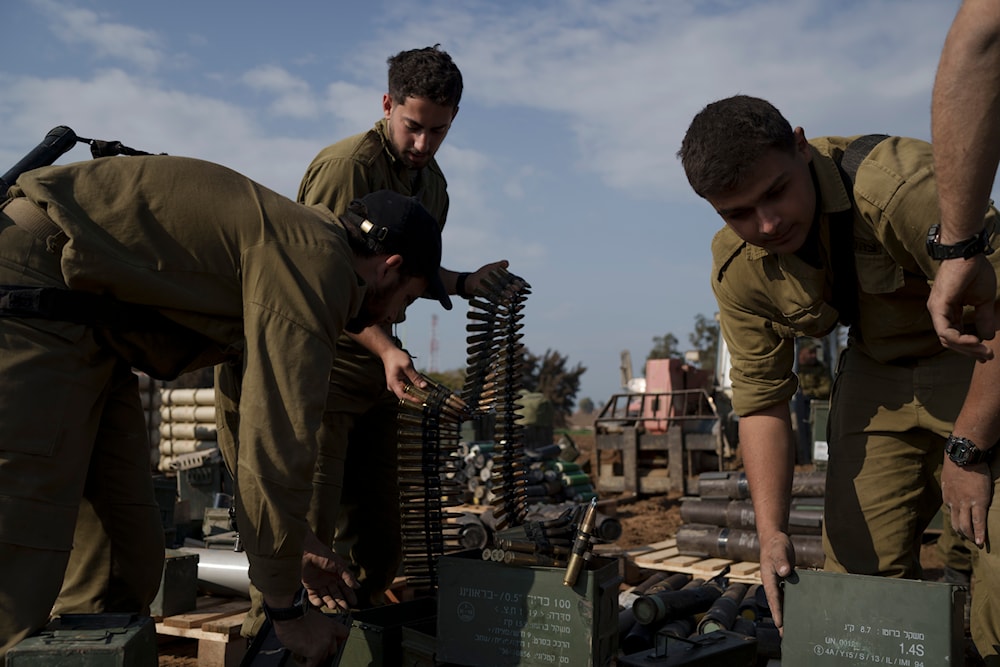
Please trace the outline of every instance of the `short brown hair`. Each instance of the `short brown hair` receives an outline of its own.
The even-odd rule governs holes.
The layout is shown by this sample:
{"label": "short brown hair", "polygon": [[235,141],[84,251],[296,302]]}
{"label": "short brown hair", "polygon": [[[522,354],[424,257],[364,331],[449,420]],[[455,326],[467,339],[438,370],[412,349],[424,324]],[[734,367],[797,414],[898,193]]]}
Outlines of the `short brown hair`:
{"label": "short brown hair", "polygon": [[438,43],[433,46],[400,52],[388,59],[388,92],[394,103],[404,104],[408,97],[424,98],[438,105],[458,108],[463,89],[462,74],[448,53],[440,49]]}
{"label": "short brown hair", "polygon": [[690,184],[696,193],[704,197],[730,191],[740,186],[756,163],[767,151],[775,149],[792,153],[795,149],[795,138],[791,125],[773,105],[762,99],[744,95],[738,95],[711,103],[695,116],[686,133],[678,154]]}

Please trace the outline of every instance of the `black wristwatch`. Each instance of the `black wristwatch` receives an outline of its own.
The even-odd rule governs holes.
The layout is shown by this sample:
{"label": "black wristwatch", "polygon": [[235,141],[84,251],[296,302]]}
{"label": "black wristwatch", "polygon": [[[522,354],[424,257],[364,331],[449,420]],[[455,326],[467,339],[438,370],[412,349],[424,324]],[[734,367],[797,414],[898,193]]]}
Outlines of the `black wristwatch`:
{"label": "black wristwatch", "polygon": [[970,238],[952,245],[944,245],[940,243],[940,224],[935,224],[929,228],[926,240],[926,247],[928,254],[932,259],[939,260],[954,259],[958,258],[967,259],[979,254],[991,254],[994,250],[990,245],[991,234],[985,227],[981,232]]}
{"label": "black wristwatch", "polygon": [[983,450],[979,448],[970,440],[966,438],[950,435],[945,444],[945,452],[949,459],[959,466],[963,467],[976,464],[985,461],[990,457],[992,450]]}
{"label": "black wristwatch", "polygon": [[273,608],[264,603],[263,607],[268,618],[272,621],[286,621],[295,620],[303,617],[310,606],[307,593],[304,588],[300,588],[298,592],[296,593],[291,606],[280,608]]}

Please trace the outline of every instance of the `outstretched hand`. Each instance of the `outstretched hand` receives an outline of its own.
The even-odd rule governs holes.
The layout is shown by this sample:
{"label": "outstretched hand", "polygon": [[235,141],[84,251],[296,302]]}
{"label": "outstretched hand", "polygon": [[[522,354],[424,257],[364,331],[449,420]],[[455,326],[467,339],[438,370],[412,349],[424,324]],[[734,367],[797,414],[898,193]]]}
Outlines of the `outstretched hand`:
{"label": "outstretched hand", "polygon": [[[976,359],[982,363],[993,357],[993,352],[982,342],[994,338],[996,327],[995,309],[997,280],[994,268],[985,255],[978,255],[969,259],[952,259],[942,261],[927,302],[927,306],[935,330],[943,346]],[[963,309],[966,305],[974,307],[976,334],[963,334]]]}
{"label": "outstretched hand", "polygon": [[777,533],[766,539],[762,539],[760,545],[760,572],[763,585],[774,622],[779,632],[783,631],[783,615],[782,611],[783,597],[780,585],[784,579],[794,576],[795,555],[791,541],[787,533]]}
{"label": "outstretched hand", "polygon": [[501,260],[484,265],[469,275],[466,281],[465,288],[469,294],[475,294],[478,289],[481,285],[483,280],[492,272],[501,269],[507,269],[510,263],[506,260]]}
{"label": "outstretched hand", "polygon": [[291,652],[294,663],[303,667],[318,667],[336,654],[340,645],[348,638],[349,628],[338,620],[310,608],[302,618],[286,621],[279,621],[274,623],[275,634],[281,644]]}
{"label": "outstretched hand", "polygon": [[396,347],[392,347],[383,354],[381,358],[384,366],[386,385],[399,399],[414,400],[414,397],[405,392],[405,388],[409,383],[421,388],[426,387],[426,382],[415,368],[411,356],[406,350]]}
{"label": "outstretched hand", "polygon": [[980,549],[987,544],[987,516],[992,497],[993,486],[988,463],[982,463],[961,467],[946,458],[942,470],[941,483],[943,500],[946,510],[950,512],[950,517],[953,528],[960,536],[973,541]]}
{"label": "outstretched hand", "polygon": [[330,609],[350,609],[357,604],[355,590],[360,586],[349,568],[346,560],[336,554],[319,540],[312,531],[308,531],[303,547],[302,570],[302,582],[311,603],[317,607],[325,606]]}

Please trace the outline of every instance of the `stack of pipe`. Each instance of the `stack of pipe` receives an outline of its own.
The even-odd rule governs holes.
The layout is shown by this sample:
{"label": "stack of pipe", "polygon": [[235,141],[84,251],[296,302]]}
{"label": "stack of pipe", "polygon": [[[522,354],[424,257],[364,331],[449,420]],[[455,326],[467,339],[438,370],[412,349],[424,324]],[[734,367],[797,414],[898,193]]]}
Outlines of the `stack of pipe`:
{"label": "stack of pipe", "polygon": [[[699,478],[698,486],[699,496],[682,499],[681,516],[683,522],[676,534],[676,543],[680,555],[723,558],[739,561],[759,561],[759,543],[756,532],[755,516],[745,475],[741,472],[722,472],[718,473],[703,473]],[[793,478],[791,505],[789,519],[789,533],[799,566],[821,568],[825,560],[822,547],[823,495],[825,488],[825,472],[796,472]]]}
{"label": "stack of pipe", "polygon": [[214,399],[214,390],[210,388],[199,389],[160,389],[159,460],[158,470],[165,472],[192,467],[187,460],[204,458],[210,450],[218,449]]}
{"label": "stack of pipe", "polygon": [[150,462],[151,470],[158,468],[160,459],[160,435],[159,426],[161,422],[160,408],[161,402],[159,382],[141,371],[132,370],[137,377],[141,402],[144,413],[148,438],[150,447]]}
{"label": "stack of pipe", "polygon": [[463,513],[446,511],[449,507],[461,504],[464,488],[453,479],[462,461],[457,455],[460,425],[468,414],[465,403],[448,389],[425,377],[426,388],[409,385],[404,389],[410,398],[400,400],[398,412],[398,471],[403,552],[403,573],[409,585],[419,589],[435,589],[438,583],[437,570],[438,558],[446,553],[468,548],[470,538],[481,544],[479,536],[471,537],[469,527],[462,521]]}
{"label": "stack of pipe", "polygon": [[462,394],[474,417],[493,416],[493,448],[491,454],[493,465],[490,477],[494,517],[501,528],[521,523],[528,504],[525,486],[523,427],[519,422],[517,399],[522,385],[523,346],[520,342],[524,304],[531,287],[521,278],[503,269],[497,269],[482,280],[470,302],[467,345],[468,351],[466,382]]}

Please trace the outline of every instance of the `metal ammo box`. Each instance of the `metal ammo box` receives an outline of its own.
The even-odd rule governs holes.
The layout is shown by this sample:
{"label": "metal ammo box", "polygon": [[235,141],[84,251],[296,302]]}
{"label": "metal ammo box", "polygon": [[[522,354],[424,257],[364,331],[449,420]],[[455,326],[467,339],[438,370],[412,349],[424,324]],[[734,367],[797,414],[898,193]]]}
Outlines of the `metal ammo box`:
{"label": "metal ammo box", "polygon": [[150,614],[155,617],[166,617],[194,610],[196,605],[198,586],[198,571],[199,555],[172,549],[166,549],[163,571],[159,590],[150,605]]}
{"label": "metal ammo box", "polygon": [[618,561],[594,557],[588,562],[572,588],[564,585],[565,568],[541,567],[518,567],[482,560],[479,550],[441,557],[438,564],[437,660],[471,666],[533,665],[587,667],[609,666],[617,655],[618,631]]}
{"label": "metal ammo box", "polygon": [[931,667],[962,664],[964,659],[964,603],[967,592],[965,587],[943,583],[881,577],[798,570],[798,583],[784,582],[784,628],[781,653],[783,664],[828,667],[879,664],[913,667]]}
{"label": "metal ammo box", "polygon": [[6,667],[49,667],[54,664],[63,667],[158,667],[156,628],[151,618],[127,614],[65,614],[50,622],[44,629],[22,641],[7,652]]}
{"label": "metal ammo box", "polygon": [[406,626],[424,624],[434,619],[436,611],[436,601],[432,598],[421,598],[415,600],[359,611],[352,614],[350,633],[338,657],[337,667],[393,667],[401,664],[403,653],[403,632]]}

